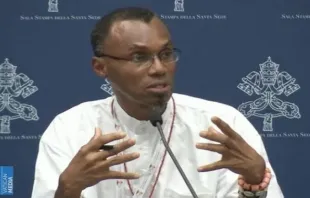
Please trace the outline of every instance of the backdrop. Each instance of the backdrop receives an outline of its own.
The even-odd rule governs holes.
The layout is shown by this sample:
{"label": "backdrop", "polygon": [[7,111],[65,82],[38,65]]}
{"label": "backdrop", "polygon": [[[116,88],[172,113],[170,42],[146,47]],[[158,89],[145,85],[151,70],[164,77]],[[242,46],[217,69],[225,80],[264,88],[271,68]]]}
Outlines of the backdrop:
{"label": "backdrop", "polygon": [[95,75],[91,68],[90,32],[97,19],[109,11],[119,6],[144,6],[152,9],[169,25],[175,45],[182,50],[176,77],[176,92],[221,102],[234,106],[247,116],[261,134],[273,165],[286,198],[308,197],[310,158],[309,160],[310,138],[309,123],[310,110],[307,103],[310,99],[309,83],[310,49],[310,0],[304,0],[195,0],[130,0],[116,0],[112,1],[98,0],[34,0],[30,1],[18,0],[1,0],[0,7],[0,142],[1,195],[10,195],[15,198],[29,198],[32,190],[35,163],[39,138],[53,118],[58,114],[82,102],[107,97],[111,92],[109,84]]}

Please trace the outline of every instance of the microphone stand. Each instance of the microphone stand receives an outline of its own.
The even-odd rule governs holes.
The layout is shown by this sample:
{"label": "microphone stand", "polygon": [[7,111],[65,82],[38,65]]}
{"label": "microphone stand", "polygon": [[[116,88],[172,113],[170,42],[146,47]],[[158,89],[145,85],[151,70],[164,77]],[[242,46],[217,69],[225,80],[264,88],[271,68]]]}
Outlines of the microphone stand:
{"label": "microphone stand", "polygon": [[152,125],[156,127],[158,127],[157,128],[159,132],[163,143],[165,147],[173,161],[181,175],[186,184],[189,189],[191,193],[194,198],[199,198],[196,193],[188,179],[185,174],[177,160],[169,146],[166,140],[161,126],[162,122],[162,120],[161,116],[158,116],[158,119],[152,120],[151,121]]}

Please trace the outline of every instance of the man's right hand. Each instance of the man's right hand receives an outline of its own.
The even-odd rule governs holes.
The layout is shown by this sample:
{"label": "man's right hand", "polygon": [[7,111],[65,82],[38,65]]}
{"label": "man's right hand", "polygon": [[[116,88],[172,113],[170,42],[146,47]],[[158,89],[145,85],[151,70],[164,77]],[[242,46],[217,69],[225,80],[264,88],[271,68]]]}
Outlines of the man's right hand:
{"label": "man's right hand", "polygon": [[103,136],[101,130],[96,128],[95,130],[95,134],[91,140],[85,145],[81,147],[81,148],[61,175],[59,179],[59,185],[56,193],[54,198],[67,197],[79,197],[82,190],[86,188],[94,185],[103,180],[112,179],[138,179],[139,175],[135,173],[112,171],[109,169],[111,166],[121,164],[138,158],[140,153],[131,153],[120,155],[116,155],[126,149],[131,147],[135,144],[135,140],[131,139],[122,142],[118,144],[114,145],[113,149],[108,151],[100,150],[100,147],[103,145],[113,141],[122,139],[127,135],[124,133],[110,133]]}

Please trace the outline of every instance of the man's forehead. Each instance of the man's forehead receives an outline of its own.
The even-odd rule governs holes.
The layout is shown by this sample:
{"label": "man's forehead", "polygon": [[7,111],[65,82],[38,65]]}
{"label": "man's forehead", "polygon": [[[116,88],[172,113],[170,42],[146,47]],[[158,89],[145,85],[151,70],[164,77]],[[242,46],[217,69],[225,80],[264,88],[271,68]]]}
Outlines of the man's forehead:
{"label": "man's forehead", "polygon": [[164,24],[159,20],[158,21],[156,18],[148,23],[142,21],[134,20],[128,20],[118,21],[112,25],[108,39],[112,45],[112,43],[129,47],[136,47],[143,46],[147,47],[147,45],[164,45],[170,41],[170,36],[168,31]]}

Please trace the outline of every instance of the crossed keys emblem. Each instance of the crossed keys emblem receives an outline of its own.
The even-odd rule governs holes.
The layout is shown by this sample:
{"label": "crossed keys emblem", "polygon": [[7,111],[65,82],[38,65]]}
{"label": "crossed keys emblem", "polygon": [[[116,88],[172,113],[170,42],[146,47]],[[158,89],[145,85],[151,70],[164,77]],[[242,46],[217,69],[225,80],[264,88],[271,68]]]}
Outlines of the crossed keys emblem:
{"label": "crossed keys emblem", "polygon": [[250,96],[254,94],[261,96],[253,101],[249,101],[241,104],[238,108],[239,111],[244,114],[245,117],[249,117],[253,116],[263,118],[263,131],[273,131],[272,123],[274,118],[281,117],[285,117],[289,119],[300,119],[301,117],[298,106],[294,103],[283,101],[277,97],[281,95],[289,96],[301,88],[296,82],[296,79],[286,72],[285,71],[279,72],[279,64],[274,63],[271,59],[271,57],[268,57],[268,60],[260,65],[260,72],[253,71],[249,73],[246,77],[242,78],[242,82],[238,84],[237,88],[238,88],[245,93]]}

